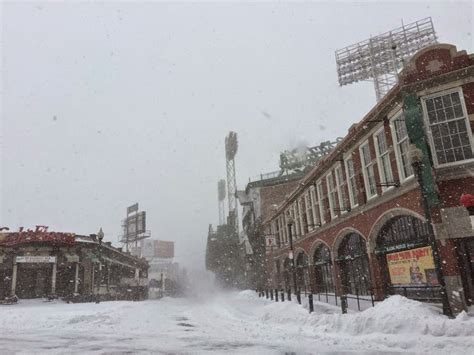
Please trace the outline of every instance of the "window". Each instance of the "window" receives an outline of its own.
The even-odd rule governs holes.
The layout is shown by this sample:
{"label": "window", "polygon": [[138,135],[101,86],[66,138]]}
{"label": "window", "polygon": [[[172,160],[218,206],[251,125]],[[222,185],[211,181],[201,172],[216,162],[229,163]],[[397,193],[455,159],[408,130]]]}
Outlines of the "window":
{"label": "window", "polygon": [[314,219],[314,227],[319,226],[321,225],[320,214],[320,208],[319,201],[317,197],[317,193],[315,187],[311,185],[310,190],[310,195],[312,202],[311,206],[312,206],[313,213]]}
{"label": "window", "polygon": [[308,232],[307,227],[307,222],[306,211],[304,207],[304,198],[301,198],[297,200],[297,205],[299,217],[300,231],[300,235],[302,236],[306,234]]}
{"label": "window", "polygon": [[311,192],[309,191],[305,194],[304,198],[306,211],[307,221],[308,232],[314,229],[314,224],[315,224],[313,212],[313,204],[311,200]]}
{"label": "window", "polygon": [[335,205],[336,201],[335,196],[335,188],[332,173],[330,173],[326,176],[326,180],[328,192],[329,206],[331,219],[337,218],[337,214],[335,212]]}
{"label": "window", "polygon": [[281,232],[280,225],[280,218],[278,217],[275,221],[275,233],[277,241],[277,247],[280,247],[283,243],[282,230]]}
{"label": "window", "polygon": [[436,165],[443,165],[460,162],[473,159],[472,140],[472,134],[460,89],[453,92],[440,94],[422,99],[426,118],[429,128],[434,157]]}
{"label": "window", "polygon": [[319,181],[317,184],[317,195],[319,208],[320,214],[320,221],[321,225],[325,223],[325,216],[324,201],[324,197],[323,190],[322,181]]}
{"label": "window", "polygon": [[374,164],[372,160],[368,140],[360,147],[361,163],[362,162],[364,181],[367,200],[373,197],[377,194],[376,189],[376,185],[374,171]]}
{"label": "window", "polygon": [[298,208],[296,200],[293,204],[292,208],[293,212],[293,218],[294,232],[293,236],[296,238],[300,236],[301,234],[299,219],[299,213]]}
{"label": "window", "polygon": [[391,128],[392,126],[392,138],[394,143],[396,155],[397,165],[399,173],[400,182],[402,182],[414,175],[410,160],[409,159],[409,140],[405,123],[403,113],[402,111],[393,118]]}
{"label": "window", "polygon": [[281,216],[280,217],[280,228],[282,232],[283,242],[285,245],[288,241],[287,228],[286,220],[286,217],[283,215]]}
{"label": "window", "polygon": [[353,158],[351,157],[350,157],[345,160],[346,170],[346,174],[348,181],[348,185],[349,195],[351,206],[352,208],[357,206],[358,204],[358,192],[356,176],[354,166]]}
{"label": "window", "polygon": [[347,198],[347,196],[345,188],[345,183],[343,175],[341,166],[339,164],[335,169],[336,184],[338,197],[339,207],[341,211],[341,213],[346,213],[349,206]]}
{"label": "window", "polygon": [[378,166],[382,187],[382,191],[386,191],[389,184],[393,183],[393,178],[391,166],[390,161],[390,156],[386,140],[384,126],[374,135],[374,139],[376,151]]}

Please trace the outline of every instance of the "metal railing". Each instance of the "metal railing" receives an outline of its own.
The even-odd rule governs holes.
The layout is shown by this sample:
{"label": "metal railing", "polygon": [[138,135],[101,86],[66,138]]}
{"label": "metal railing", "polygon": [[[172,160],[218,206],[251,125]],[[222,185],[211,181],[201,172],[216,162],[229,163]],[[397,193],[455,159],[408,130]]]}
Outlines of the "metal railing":
{"label": "metal railing", "polygon": [[348,310],[361,311],[375,306],[376,302],[375,295],[377,292],[385,297],[397,294],[412,299],[423,302],[438,303],[442,301],[440,286],[421,285],[419,286],[391,286],[383,288],[364,288],[364,292],[360,292],[358,287],[351,288],[343,285],[339,291],[333,285],[318,284],[313,286],[313,292],[304,289],[302,293],[302,289],[295,290],[291,288],[283,289],[284,288],[272,289],[257,289],[256,291],[260,297],[264,297],[278,302],[291,301],[293,295],[298,303],[302,303],[302,294],[307,298],[310,314],[314,309],[314,301],[323,302],[341,307],[342,313],[347,313]]}

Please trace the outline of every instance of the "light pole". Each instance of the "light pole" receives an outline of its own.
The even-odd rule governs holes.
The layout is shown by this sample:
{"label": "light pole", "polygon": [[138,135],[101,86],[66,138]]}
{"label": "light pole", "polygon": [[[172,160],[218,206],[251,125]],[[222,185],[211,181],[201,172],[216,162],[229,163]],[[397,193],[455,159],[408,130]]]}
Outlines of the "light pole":
{"label": "light pole", "polygon": [[442,299],[443,313],[449,317],[453,317],[453,315],[446,290],[446,286],[441,267],[441,261],[437,244],[432,223],[431,209],[428,201],[422,174],[423,166],[423,152],[412,144],[410,151],[410,158],[420,187],[423,207],[428,230],[428,236],[430,245],[432,249],[434,264],[437,278],[440,286],[440,290]]}
{"label": "light pole", "polygon": [[104,237],[104,233],[101,227],[97,235],[98,240],[99,244],[99,259],[98,278],[98,295],[96,303],[99,303],[100,301],[100,293],[101,279],[102,259],[102,250],[101,245],[102,247],[102,241]]}
{"label": "light pole", "polygon": [[297,292],[296,269],[295,259],[294,258],[293,241],[292,232],[293,218],[290,216],[287,217],[288,234],[289,238],[290,248],[289,258],[291,259],[292,267],[293,283],[295,295]]}

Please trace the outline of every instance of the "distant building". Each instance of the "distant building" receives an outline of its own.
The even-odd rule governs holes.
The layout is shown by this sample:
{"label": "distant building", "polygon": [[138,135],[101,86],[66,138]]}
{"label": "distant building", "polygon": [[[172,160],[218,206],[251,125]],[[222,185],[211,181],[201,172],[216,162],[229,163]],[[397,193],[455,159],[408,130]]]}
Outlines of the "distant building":
{"label": "distant building", "polygon": [[272,276],[266,270],[266,249],[270,250],[277,245],[271,245],[273,239],[268,239],[269,236],[264,235],[261,222],[271,215],[273,210],[281,204],[290,192],[294,190],[298,185],[298,181],[305,175],[301,172],[295,172],[287,174],[276,173],[262,175],[247,184],[245,191],[238,191],[237,196],[240,204],[243,208],[242,217],[243,232],[252,252],[246,252],[246,262],[245,269],[246,287],[253,288],[264,287],[267,282],[267,278]]}

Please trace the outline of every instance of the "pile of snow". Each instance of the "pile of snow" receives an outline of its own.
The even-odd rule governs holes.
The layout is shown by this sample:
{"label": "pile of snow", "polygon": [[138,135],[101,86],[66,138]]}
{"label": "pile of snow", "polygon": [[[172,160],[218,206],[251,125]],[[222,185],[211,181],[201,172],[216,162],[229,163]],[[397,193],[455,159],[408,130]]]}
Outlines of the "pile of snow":
{"label": "pile of snow", "polygon": [[250,300],[254,300],[259,298],[258,294],[256,291],[252,290],[243,290],[245,291],[240,291],[237,295],[237,299]]}
{"label": "pile of snow", "polygon": [[450,319],[440,313],[439,309],[432,305],[426,304],[396,295],[389,298],[373,307],[361,312],[356,312],[343,315],[339,307],[315,302],[315,312],[311,314],[303,307],[294,302],[274,303],[265,306],[261,319],[265,321],[273,321],[279,323],[290,323],[311,328],[316,333],[341,333],[353,336],[358,335],[380,334],[420,336],[429,335],[439,337],[443,336],[454,337],[469,337],[474,336],[474,317],[468,316],[464,311],[454,319]]}

